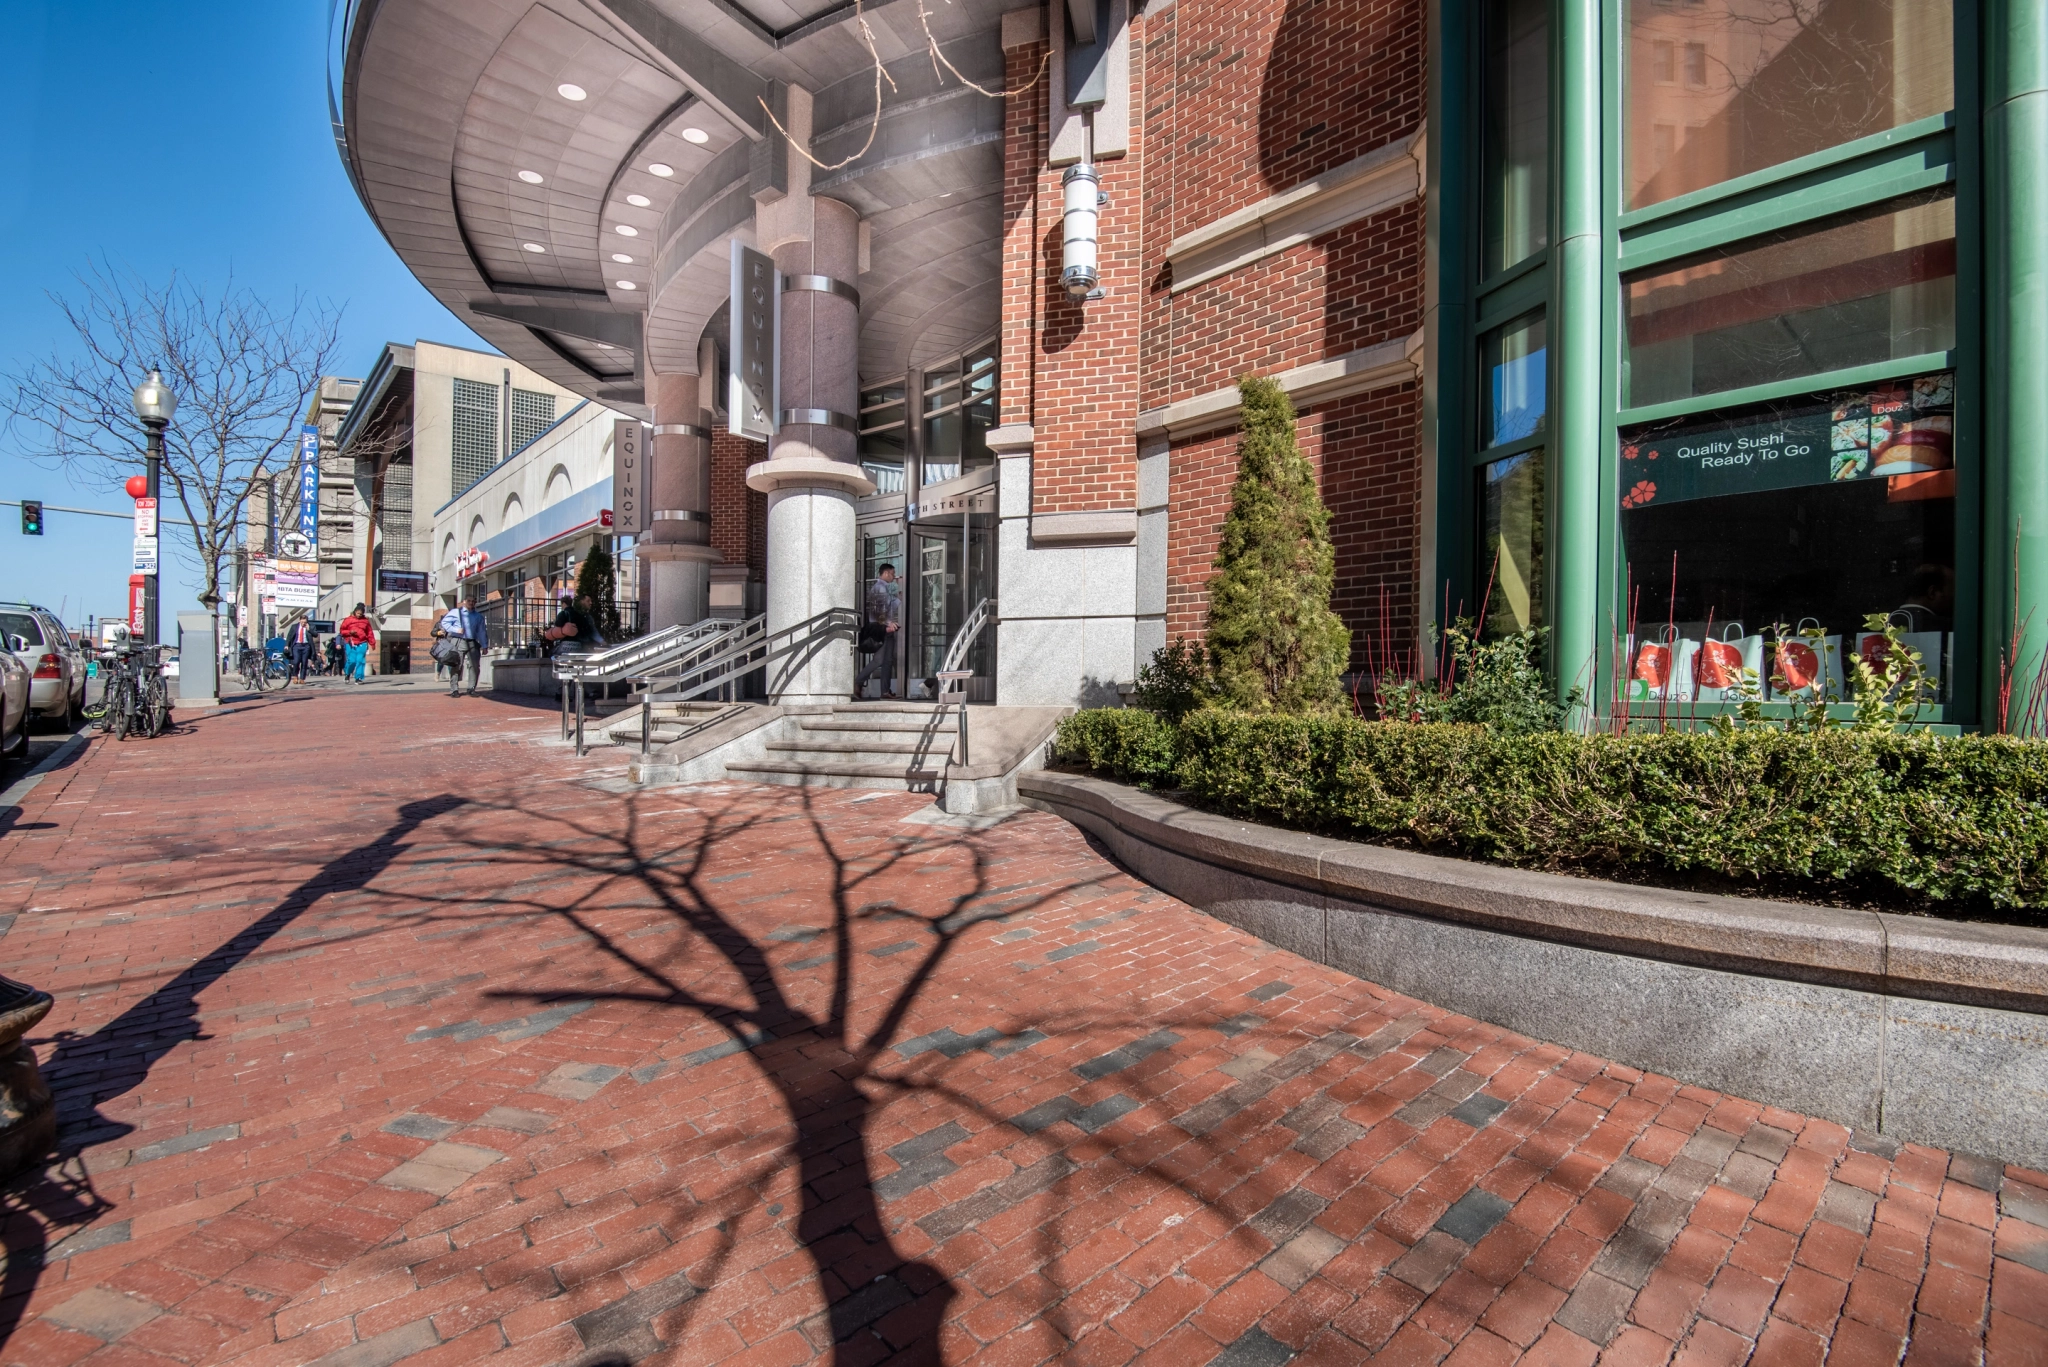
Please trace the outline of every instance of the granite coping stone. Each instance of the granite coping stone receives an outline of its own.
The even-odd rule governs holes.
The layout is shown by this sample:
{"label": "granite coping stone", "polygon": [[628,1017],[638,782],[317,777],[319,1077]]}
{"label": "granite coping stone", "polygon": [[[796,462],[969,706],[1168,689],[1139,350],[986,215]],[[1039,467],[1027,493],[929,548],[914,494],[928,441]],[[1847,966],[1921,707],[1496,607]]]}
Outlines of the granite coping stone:
{"label": "granite coping stone", "polygon": [[1354,842],[1258,824],[1195,809],[1162,796],[1087,775],[1044,770],[1018,776],[1019,796],[1036,806],[1084,811],[1158,847],[1197,860],[1333,898],[1533,938],[1717,969],[1933,1000],[2048,1014],[2048,930],[1836,908],[1637,885],[1515,868]]}

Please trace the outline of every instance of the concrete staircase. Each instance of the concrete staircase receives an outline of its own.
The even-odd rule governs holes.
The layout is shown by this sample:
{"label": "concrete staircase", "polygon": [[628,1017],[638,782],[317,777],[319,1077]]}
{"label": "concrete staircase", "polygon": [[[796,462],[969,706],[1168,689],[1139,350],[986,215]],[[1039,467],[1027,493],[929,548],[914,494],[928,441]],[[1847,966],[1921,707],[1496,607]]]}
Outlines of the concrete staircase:
{"label": "concrete staircase", "polygon": [[797,786],[828,787],[897,787],[916,792],[935,792],[954,756],[958,741],[956,708],[929,703],[889,702],[839,704],[826,711],[797,715],[783,737],[766,743],[762,757],[727,761],[726,770],[732,777]]}
{"label": "concrete staircase", "polygon": [[[723,702],[694,700],[677,703],[656,703],[649,721],[648,748],[652,751],[681,741],[701,729],[734,713],[737,705]],[[616,746],[638,749],[641,742],[641,705],[636,704],[617,714],[605,718],[601,727],[604,739]]]}

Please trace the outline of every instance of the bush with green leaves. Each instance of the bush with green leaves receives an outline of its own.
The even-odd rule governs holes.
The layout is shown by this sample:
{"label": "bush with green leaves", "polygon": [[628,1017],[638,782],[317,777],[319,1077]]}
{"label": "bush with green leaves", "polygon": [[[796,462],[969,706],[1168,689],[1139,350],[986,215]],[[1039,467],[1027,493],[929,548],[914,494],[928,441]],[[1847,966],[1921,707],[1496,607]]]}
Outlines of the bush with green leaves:
{"label": "bush with green leaves", "polygon": [[1483,641],[1471,620],[1461,618],[1441,633],[1448,690],[1436,682],[1390,675],[1382,680],[1376,694],[1381,717],[1389,721],[1466,723],[1486,726],[1509,735],[1560,730],[1569,709],[1581,699],[1578,690],[1562,703],[1556,696],[1540,660],[1547,628],[1533,628]]}
{"label": "bush with green leaves", "polygon": [[1789,891],[1987,903],[2006,908],[2048,907],[2048,744],[1995,736],[1942,737],[1924,732],[1701,730],[1623,735],[1509,731],[1472,725],[1371,722],[1338,716],[1251,715],[1204,708],[1175,725],[1135,710],[1082,712],[1063,722],[1055,746],[1061,760],[1124,781],[1177,788],[1203,806],[1246,819],[1531,868],[1623,877],[1705,877]]}
{"label": "bush with green leaves", "polygon": [[1209,673],[1206,652],[1200,643],[1181,638],[1154,652],[1152,659],[1139,673],[1132,698],[1138,707],[1174,722],[1203,704],[1209,686]]}
{"label": "bush with green leaves", "polygon": [[1210,663],[1209,692],[1217,704],[1248,711],[1306,712],[1338,708],[1344,702],[1340,679],[1350,655],[1350,633],[1328,605],[1334,580],[1334,553],[1329,534],[1329,517],[1317,491],[1314,470],[1295,444],[1295,414],[1285,392],[1270,379],[1249,375],[1240,381],[1243,432],[1239,467],[1210,582],[1206,642]]}
{"label": "bush with green leaves", "polygon": [[607,640],[616,642],[621,636],[621,619],[616,596],[616,575],[612,555],[600,544],[592,544],[578,569],[575,594],[589,599],[591,613],[598,630]]}

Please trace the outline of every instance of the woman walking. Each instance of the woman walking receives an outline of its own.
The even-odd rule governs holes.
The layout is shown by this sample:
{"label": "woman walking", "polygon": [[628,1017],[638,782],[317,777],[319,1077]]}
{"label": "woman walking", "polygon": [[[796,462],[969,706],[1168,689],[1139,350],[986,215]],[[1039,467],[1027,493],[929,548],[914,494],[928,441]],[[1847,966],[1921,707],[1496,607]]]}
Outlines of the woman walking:
{"label": "woman walking", "polygon": [[344,678],[359,684],[364,683],[367,655],[375,634],[373,626],[367,617],[365,604],[358,603],[350,615],[341,622],[338,633],[345,652]]}

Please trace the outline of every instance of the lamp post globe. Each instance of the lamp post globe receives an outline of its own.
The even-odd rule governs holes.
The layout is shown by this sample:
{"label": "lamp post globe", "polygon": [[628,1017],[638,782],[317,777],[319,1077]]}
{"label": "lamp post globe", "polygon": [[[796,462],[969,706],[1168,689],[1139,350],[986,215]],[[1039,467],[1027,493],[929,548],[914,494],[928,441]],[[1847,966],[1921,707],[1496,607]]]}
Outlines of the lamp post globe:
{"label": "lamp post globe", "polygon": [[173,418],[178,402],[177,396],[164,381],[158,368],[152,367],[145,379],[135,387],[132,396],[133,407],[139,419],[145,426],[160,427],[169,423]]}
{"label": "lamp post globe", "polygon": [[[160,473],[164,450],[163,433],[174,415],[178,402],[177,396],[165,383],[159,369],[153,366],[143,381],[135,387],[132,397],[134,411],[146,430],[147,438],[144,497],[158,499],[160,491]],[[145,621],[144,644],[155,645],[159,640],[159,596],[157,574],[151,573],[144,578]]]}

